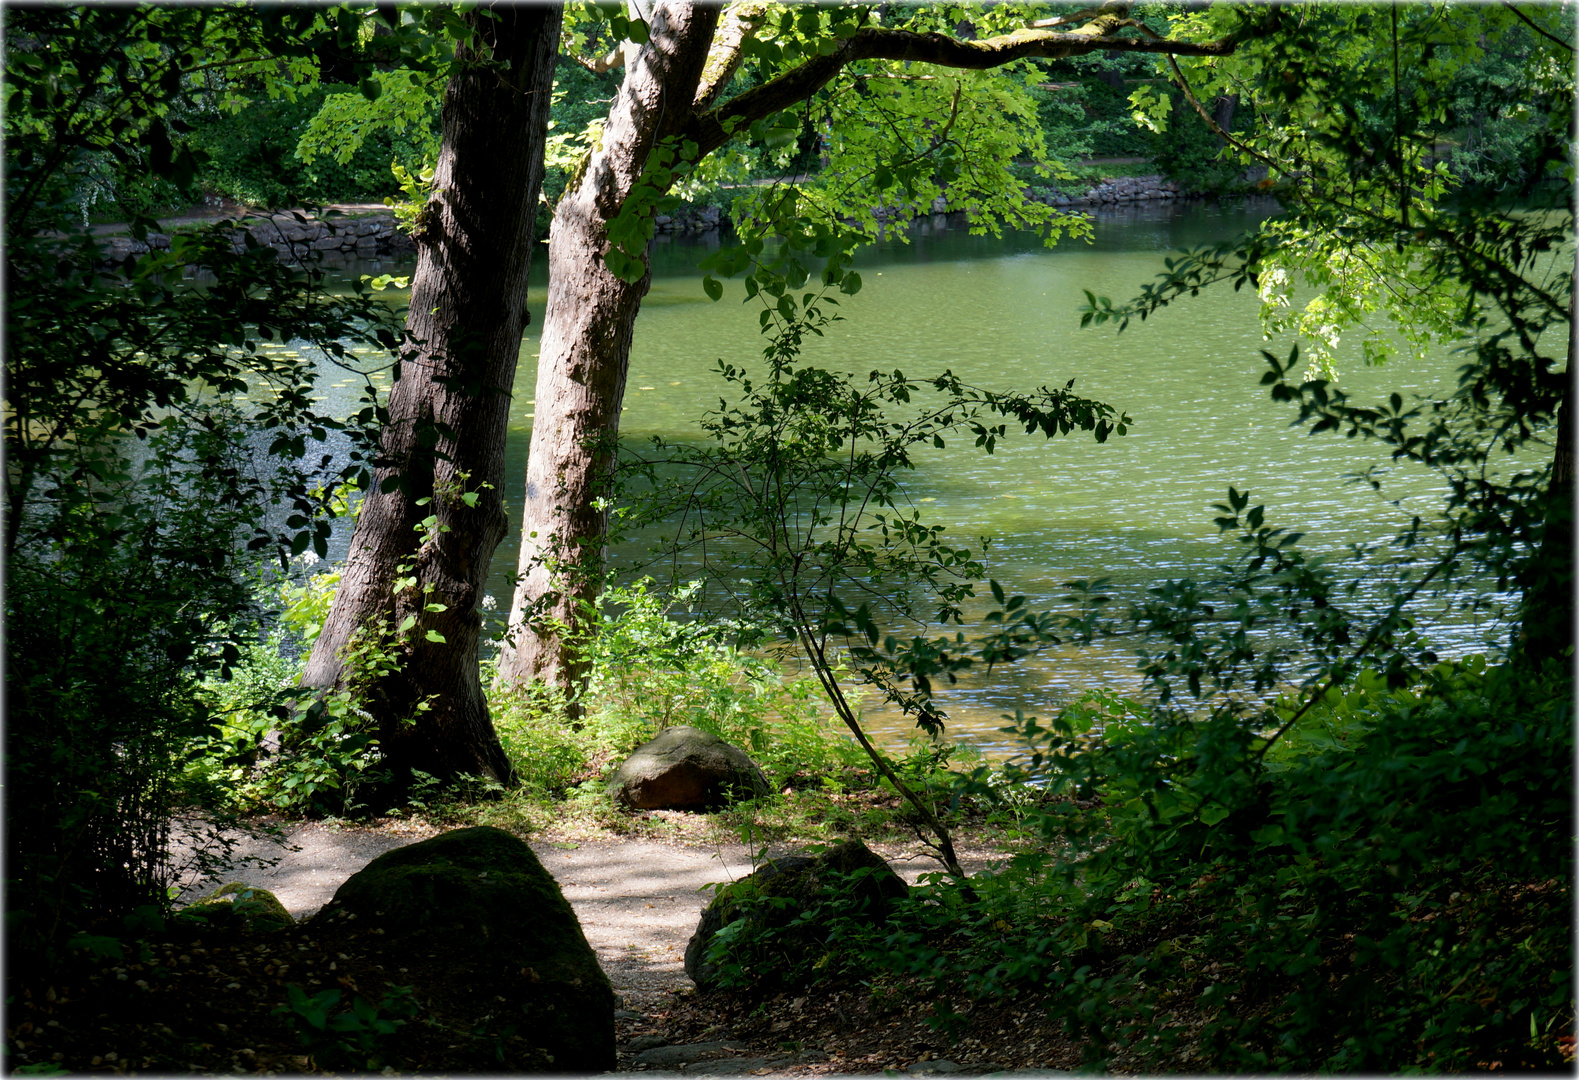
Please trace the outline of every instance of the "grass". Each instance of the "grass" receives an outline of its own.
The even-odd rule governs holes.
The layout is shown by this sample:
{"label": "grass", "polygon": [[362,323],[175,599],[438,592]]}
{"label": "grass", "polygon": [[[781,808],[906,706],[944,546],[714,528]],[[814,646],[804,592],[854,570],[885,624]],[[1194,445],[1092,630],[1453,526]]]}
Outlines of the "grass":
{"label": "grass", "polygon": [[[847,767],[834,774],[804,775],[765,798],[741,802],[709,813],[668,810],[630,811],[616,808],[604,791],[605,779],[599,775],[558,792],[525,785],[481,799],[463,791],[440,792],[399,813],[415,824],[443,828],[490,825],[553,842],[589,842],[628,839],[652,839],[706,846],[741,842],[752,848],[838,842],[858,838],[870,843],[914,843],[919,823],[912,808],[868,769]],[[970,830],[976,841],[1006,848],[1021,838],[1012,814],[966,798],[951,807],[946,797],[938,799],[938,812],[951,827]],[[944,770],[930,777],[935,790],[945,791],[951,780]]]}
{"label": "grass", "polygon": [[1070,169],[1079,180],[1095,184],[1103,180],[1124,177],[1140,177],[1161,175],[1162,169],[1154,162],[1150,161],[1109,163],[1097,162],[1075,162],[1070,164]]}

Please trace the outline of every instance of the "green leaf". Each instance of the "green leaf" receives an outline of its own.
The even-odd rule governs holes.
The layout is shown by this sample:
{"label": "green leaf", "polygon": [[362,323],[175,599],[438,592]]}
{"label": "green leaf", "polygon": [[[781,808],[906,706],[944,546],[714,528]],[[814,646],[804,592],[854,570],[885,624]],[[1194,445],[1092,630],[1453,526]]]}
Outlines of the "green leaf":
{"label": "green leaf", "polygon": [[433,630],[428,630],[425,635],[426,639],[430,642],[443,644],[447,643],[446,638],[438,632]]}
{"label": "green leaf", "polygon": [[1258,845],[1267,846],[1274,846],[1281,845],[1285,840],[1285,833],[1282,825],[1274,823],[1265,826],[1251,833],[1250,839]]}
{"label": "green leaf", "polygon": [[709,298],[716,302],[722,298],[724,289],[722,283],[710,275],[708,275],[703,278],[702,284],[704,291]]}
{"label": "green leaf", "polygon": [[121,943],[117,938],[98,935],[91,935],[79,932],[67,941],[67,948],[74,951],[85,951],[98,959],[121,959],[124,955]]}
{"label": "green leaf", "polygon": [[1202,808],[1199,812],[1198,817],[1205,825],[1214,826],[1229,816],[1230,812],[1227,808],[1219,804],[1214,804]]}

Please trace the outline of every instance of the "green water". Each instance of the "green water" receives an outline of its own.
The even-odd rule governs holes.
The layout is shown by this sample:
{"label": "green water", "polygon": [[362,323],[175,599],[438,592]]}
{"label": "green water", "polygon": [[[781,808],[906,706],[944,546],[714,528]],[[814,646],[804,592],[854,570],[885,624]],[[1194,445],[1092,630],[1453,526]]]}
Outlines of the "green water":
{"label": "green water", "polygon": [[[944,524],[958,541],[990,536],[989,574],[1035,601],[1051,601],[1071,579],[1107,576],[1132,594],[1161,578],[1200,574],[1229,553],[1208,509],[1233,485],[1267,506],[1269,522],[1305,531],[1312,545],[1329,550],[1387,535],[1411,509],[1429,509],[1438,488],[1426,475],[1398,475],[1383,489],[1402,509],[1344,478],[1375,460],[1373,449],[1345,439],[1290,430],[1288,407],[1273,404],[1259,383],[1263,347],[1285,356],[1290,341],[1263,342],[1254,295],[1211,289],[1123,332],[1078,326],[1082,289],[1122,300],[1159,272],[1167,252],[1236,235],[1272,210],[1196,206],[1137,208],[1098,218],[1095,241],[1044,249],[1032,237],[984,238],[926,224],[909,245],[890,240],[866,252],[857,263],[866,287],[841,305],[846,320],[806,347],[805,361],[863,371],[876,366],[922,376],[947,369],[980,386],[1023,389],[1075,379],[1076,392],[1111,403],[1134,418],[1129,434],[1100,446],[1087,437],[1012,439],[989,458],[964,441],[922,458],[908,492],[930,522]],[[720,358],[739,364],[761,357],[757,310],[736,282],[718,304],[705,298],[693,265],[707,245],[674,241],[656,248],[654,284],[636,326],[622,432],[627,438],[688,437],[701,410],[715,403],[725,384],[710,371]],[[1016,708],[1043,715],[1086,686],[1137,686],[1128,646],[1059,652],[952,687],[945,702],[955,734],[993,749],[1004,745],[999,716]],[[543,284],[538,280],[516,388],[506,501],[515,520],[530,429]],[[1447,352],[1428,363],[1343,371],[1343,383],[1362,400],[1391,391],[1422,392],[1450,381],[1457,361]],[[506,608],[516,556],[513,532],[497,553],[489,592]],[[1448,651],[1478,649],[1476,627],[1455,627]],[[905,728],[876,713],[870,719],[886,742],[903,742]],[[615,551],[614,564],[627,566],[640,551]]]}

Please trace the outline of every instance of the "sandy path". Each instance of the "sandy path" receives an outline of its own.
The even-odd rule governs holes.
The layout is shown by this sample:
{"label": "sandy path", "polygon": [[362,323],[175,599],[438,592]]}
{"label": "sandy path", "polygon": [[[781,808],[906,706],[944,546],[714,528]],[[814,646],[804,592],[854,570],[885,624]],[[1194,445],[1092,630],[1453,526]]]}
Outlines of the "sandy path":
{"label": "sandy path", "polygon": [[[738,843],[710,849],[634,839],[563,844],[542,840],[529,842],[546,869],[554,876],[577,915],[586,936],[626,1007],[642,1012],[666,992],[691,985],[683,969],[684,950],[711,893],[702,891],[710,883],[738,878],[753,870],[748,850]],[[290,851],[263,841],[242,840],[235,854],[280,859],[272,868],[247,866],[219,877],[224,881],[240,880],[272,891],[298,920],[322,908],[346,879],[380,854],[436,834],[434,830],[395,827],[374,829],[307,823],[286,828]],[[875,847],[907,881],[937,868],[931,860],[909,858],[897,848]],[[991,862],[990,852],[960,856],[968,873]],[[180,899],[184,902],[213,887],[213,881],[190,886]]]}

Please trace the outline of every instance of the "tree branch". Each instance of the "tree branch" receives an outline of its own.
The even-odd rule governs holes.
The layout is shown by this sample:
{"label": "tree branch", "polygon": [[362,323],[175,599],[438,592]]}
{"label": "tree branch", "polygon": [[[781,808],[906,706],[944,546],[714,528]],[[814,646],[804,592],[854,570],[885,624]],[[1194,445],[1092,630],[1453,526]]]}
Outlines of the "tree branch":
{"label": "tree branch", "polygon": [[1229,145],[1260,160],[1271,169],[1281,173],[1286,171],[1281,165],[1237,139],[1224,130],[1207,111],[1194,93],[1173,56],[1169,55],[1168,61],[1180,88],[1194,109],[1212,131]]}
{"label": "tree branch", "polygon": [[743,60],[742,48],[765,22],[767,16],[766,5],[760,0],[741,0],[729,6],[722,18],[711,45],[694,100],[693,109],[700,112],[711,108],[738,70]]}
{"label": "tree branch", "polygon": [[1059,58],[1099,51],[1171,55],[1230,56],[1237,44],[1237,38],[1201,43],[1109,36],[1127,22],[1123,14],[1128,5],[1110,5],[1114,9],[1074,32],[1029,28],[978,41],[965,41],[940,34],[872,27],[864,28],[838,45],[830,55],[816,57],[752,90],[736,96],[714,110],[693,117],[684,133],[706,154],[727,142],[735,131],[812,96],[848,65],[865,59],[916,62],[967,70],[988,70],[1025,58]]}
{"label": "tree branch", "polygon": [[1065,15],[1032,22],[1027,25],[1035,29],[1044,29],[1059,26],[1067,26],[1084,19],[1096,17],[1104,12],[1102,8],[1091,8]]}
{"label": "tree branch", "polygon": [[613,69],[624,65],[624,55],[623,46],[617,46],[602,57],[595,59],[569,53],[568,58],[585,69],[595,74],[603,74]]}
{"label": "tree branch", "polygon": [[1507,7],[1514,15],[1538,34],[1557,44],[1571,53],[1575,51],[1573,45],[1558,38],[1540,27],[1518,9],[1516,5],[1508,0],[1502,0],[1503,6]]}

